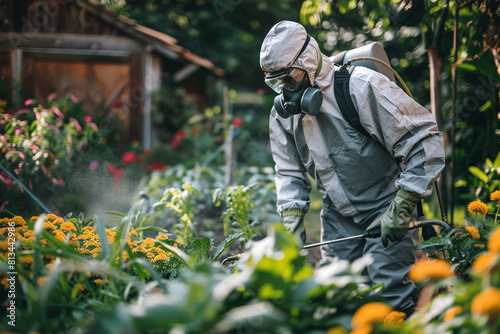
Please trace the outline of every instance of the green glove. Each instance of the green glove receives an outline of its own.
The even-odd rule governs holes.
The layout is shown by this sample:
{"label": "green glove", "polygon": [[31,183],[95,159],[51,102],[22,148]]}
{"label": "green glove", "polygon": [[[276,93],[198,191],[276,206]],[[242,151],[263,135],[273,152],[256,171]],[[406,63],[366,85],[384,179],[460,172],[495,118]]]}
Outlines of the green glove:
{"label": "green glove", "polygon": [[292,233],[296,240],[298,247],[302,249],[306,241],[306,233],[303,221],[305,215],[303,211],[299,209],[290,209],[282,211],[282,215],[283,219],[283,223],[288,232]]}
{"label": "green glove", "polygon": [[386,212],[376,219],[367,229],[368,230],[379,228],[381,229],[381,237],[384,247],[388,247],[388,240],[393,241],[399,241],[403,239],[408,230],[412,214],[420,198],[419,195],[400,189],[394,199],[390,204]]}

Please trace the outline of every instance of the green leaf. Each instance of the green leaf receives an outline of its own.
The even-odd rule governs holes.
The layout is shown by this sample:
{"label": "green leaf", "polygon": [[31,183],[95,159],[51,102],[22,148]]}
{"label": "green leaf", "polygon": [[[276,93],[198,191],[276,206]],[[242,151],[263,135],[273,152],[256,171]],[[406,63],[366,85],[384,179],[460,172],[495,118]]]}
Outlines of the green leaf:
{"label": "green leaf", "polygon": [[97,216],[95,219],[95,228],[99,237],[99,241],[101,246],[101,251],[99,257],[105,260],[106,262],[109,258],[111,253],[110,250],[110,246],[107,235],[105,226],[101,219]]}
{"label": "green leaf", "polygon": [[467,186],[467,182],[464,180],[460,180],[454,183],[456,184],[453,186],[458,187],[462,187]]}
{"label": "green leaf", "polygon": [[499,152],[496,157],[494,161],[493,166],[494,169],[498,169],[500,166],[500,152]]}
{"label": "green leaf", "polygon": [[151,231],[163,233],[167,233],[168,231],[168,230],[155,226],[148,226],[146,227],[139,227],[135,229],[137,232],[144,231]]}
{"label": "green leaf", "polygon": [[237,239],[246,233],[244,232],[239,233],[230,235],[217,246],[214,250],[212,260],[216,261],[223,251],[229,247],[234,241],[239,240]]}
{"label": "green leaf", "polygon": [[204,260],[208,258],[208,253],[212,245],[210,239],[207,237],[202,237],[204,238],[199,238],[194,240],[191,245],[191,248],[192,246],[194,252],[198,252],[199,253],[202,260]]}
{"label": "green leaf", "polygon": [[122,213],[113,211],[105,211],[105,213],[106,213],[119,216],[124,217],[126,217],[126,215]]}
{"label": "green leaf", "polygon": [[436,236],[437,237],[433,237],[426,241],[422,242],[415,246],[415,249],[420,250],[422,250],[429,254],[430,254],[443,249],[444,245],[441,238]]}
{"label": "green leaf", "polygon": [[480,180],[485,183],[488,183],[488,176],[482,170],[475,166],[472,166],[468,168],[469,172],[479,179]]}

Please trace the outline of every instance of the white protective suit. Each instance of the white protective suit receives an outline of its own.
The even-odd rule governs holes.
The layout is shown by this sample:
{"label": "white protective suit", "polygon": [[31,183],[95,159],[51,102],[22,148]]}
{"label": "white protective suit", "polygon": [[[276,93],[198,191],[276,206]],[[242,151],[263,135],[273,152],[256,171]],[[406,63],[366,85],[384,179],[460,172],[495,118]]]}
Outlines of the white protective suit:
{"label": "white protective suit", "polygon": [[[321,54],[317,43],[312,37],[301,55],[294,61],[305,42],[307,33],[303,26],[294,22],[282,21],[273,27],[264,40],[260,53],[260,66],[266,72],[274,72],[291,67],[305,69],[311,83],[318,83],[324,96],[319,114],[313,117],[304,113],[285,119],[278,115],[273,107],[270,118],[270,137],[272,153],[276,165],[277,207],[279,213],[289,209],[308,211],[311,186],[306,173],[315,179],[319,190],[325,195],[322,213],[322,241],[361,234],[372,221],[385,212],[400,188],[423,197],[431,195],[433,183],[444,167],[444,155],[443,140],[432,114],[416,102],[386,76],[364,67],[358,66],[351,71],[350,84],[351,99],[358,110],[360,121],[372,138],[365,136],[350,125],[342,116],[334,94],[333,83],[335,76],[335,66],[326,55]],[[367,253],[373,254],[374,262],[367,269],[370,280],[374,283],[384,283],[387,289],[382,294],[395,309],[412,312],[414,286],[405,276],[415,261],[412,247],[416,242],[417,231],[411,231],[402,241],[389,244],[387,248],[383,247],[380,239],[360,239],[322,247],[323,258],[337,256],[351,261]],[[315,77],[319,62],[319,57],[323,57],[320,73]]]}

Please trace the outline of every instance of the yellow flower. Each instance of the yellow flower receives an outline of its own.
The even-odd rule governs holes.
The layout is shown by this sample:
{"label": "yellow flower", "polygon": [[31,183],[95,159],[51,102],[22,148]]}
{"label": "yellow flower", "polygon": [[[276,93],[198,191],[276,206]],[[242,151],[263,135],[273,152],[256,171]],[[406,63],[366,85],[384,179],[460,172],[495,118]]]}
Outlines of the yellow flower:
{"label": "yellow flower", "polygon": [[103,281],[102,279],[95,279],[94,282],[95,283],[98,285],[100,285],[104,282]]}
{"label": "yellow flower", "polygon": [[387,315],[391,313],[392,309],[389,305],[379,302],[370,302],[360,307],[354,314],[351,321],[353,328],[359,328],[363,327],[367,325],[371,326],[372,325],[383,322]]}
{"label": "yellow flower", "polygon": [[491,253],[485,253],[481,255],[474,261],[474,262],[472,266],[472,270],[479,274],[484,274],[488,272],[493,269],[493,267],[497,259],[497,254]]}
{"label": "yellow flower", "polygon": [[138,247],[133,248],[132,251],[134,253],[140,252],[145,253],[147,253],[146,249],[142,246],[138,246]]}
{"label": "yellow flower", "polygon": [[49,229],[56,230],[56,226],[50,222],[45,222],[44,225],[44,229]]}
{"label": "yellow flower", "polygon": [[460,314],[463,310],[462,307],[458,306],[454,306],[446,312],[443,318],[444,321],[447,322],[453,319],[456,315]]}
{"label": "yellow flower", "polygon": [[21,255],[20,260],[23,264],[31,265],[33,262],[33,258],[30,256],[22,256]]}
{"label": "yellow flower", "polygon": [[84,245],[85,248],[94,247],[98,247],[100,246],[99,242],[94,240],[89,240],[91,241],[87,241]]}
{"label": "yellow flower", "polygon": [[408,278],[414,282],[418,282],[429,279],[434,280],[440,280],[454,276],[453,271],[451,264],[444,260],[437,259],[432,261],[423,260],[417,261],[413,267],[408,274]]}
{"label": "yellow flower", "polygon": [[76,228],[73,223],[69,222],[63,222],[60,228],[61,231],[65,232],[72,231],[76,231]]}
{"label": "yellow flower", "polygon": [[95,258],[99,256],[99,253],[95,253],[91,255],[94,257]]}
{"label": "yellow flower", "polygon": [[48,214],[46,217],[46,220],[53,221],[58,218],[56,215],[52,214]]}
{"label": "yellow flower", "polygon": [[479,239],[480,237],[479,231],[475,227],[471,226],[467,226],[466,229],[471,235],[473,239]]}
{"label": "yellow flower", "polygon": [[54,230],[53,232],[52,230],[52,234],[54,234],[55,238],[64,242],[66,239],[66,235],[62,232],[58,230]]}
{"label": "yellow flower", "polygon": [[164,235],[158,235],[156,238],[156,240],[161,240],[159,241],[167,240],[168,238],[168,236],[163,234]]}
{"label": "yellow flower", "polygon": [[474,297],[471,306],[471,314],[481,314],[491,316],[500,316],[500,289],[492,287],[488,289],[483,291]]}
{"label": "yellow flower", "polygon": [[138,237],[138,235],[136,231],[137,230],[132,229],[129,233],[129,236],[134,236]]}
{"label": "yellow flower", "polygon": [[86,226],[82,228],[82,234],[90,234],[94,232],[94,228],[91,226]]}
{"label": "yellow flower", "polygon": [[407,314],[403,312],[393,311],[387,315],[384,320],[384,325],[388,325],[397,326],[401,325],[404,321],[406,315]]}
{"label": "yellow flower", "polygon": [[30,219],[31,221],[36,222],[37,221],[39,217],[37,216],[32,216]]}
{"label": "yellow flower", "polygon": [[488,211],[488,209],[487,205],[482,202],[481,201],[480,199],[476,199],[476,200],[468,204],[468,212],[473,213],[481,213],[482,215],[486,215]]}
{"label": "yellow flower", "polygon": [[48,279],[47,277],[39,277],[37,281],[38,285],[41,286],[45,284]]}
{"label": "yellow flower", "polygon": [[153,247],[155,244],[154,240],[150,238],[148,238],[142,242],[141,245],[143,247]]}
{"label": "yellow flower", "polygon": [[500,253],[500,228],[497,228],[492,234],[488,242],[488,250],[495,253]]}
{"label": "yellow flower", "polygon": [[97,253],[101,251],[101,248],[97,247],[98,248],[94,248],[91,252],[92,253]]}
{"label": "yellow flower", "polygon": [[5,100],[0,99],[0,107],[5,108],[7,104],[7,101]]}
{"label": "yellow flower", "polygon": [[334,326],[336,327],[332,327],[327,330],[326,334],[347,334],[347,332],[343,327],[339,326]]}
{"label": "yellow flower", "polygon": [[495,202],[500,203],[500,191],[498,190],[494,191],[490,196],[490,200],[493,201],[497,201]]}
{"label": "yellow flower", "polygon": [[168,258],[165,254],[159,254],[161,255],[157,255],[152,261],[153,262],[161,261],[165,261],[169,259]]}
{"label": "yellow flower", "polygon": [[153,258],[156,256],[152,253],[150,252],[145,255],[149,258]]}
{"label": "yellow flower", "polygon": [[80,283],[78,285],[78,290],[81,291],[85,291],[86,290],[84,285]]}

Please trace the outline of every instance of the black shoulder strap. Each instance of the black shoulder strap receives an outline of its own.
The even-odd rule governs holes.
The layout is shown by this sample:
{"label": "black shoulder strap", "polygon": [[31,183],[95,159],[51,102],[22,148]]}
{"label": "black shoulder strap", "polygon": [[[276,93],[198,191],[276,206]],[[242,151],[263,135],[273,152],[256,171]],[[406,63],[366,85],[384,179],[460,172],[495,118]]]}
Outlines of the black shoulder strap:
{"label": "black shoulder strap", "polygon": [[350,97],[349,82],[350,74],[346,67],[347,66],[341,66],[340,69],[335,72],[334,83],[334,87],[335,97],[339,106],[341,112],[345,120],[352,126],[367,137],[370,137],[368,133],[365,129],[360,122],[358,113]]}

